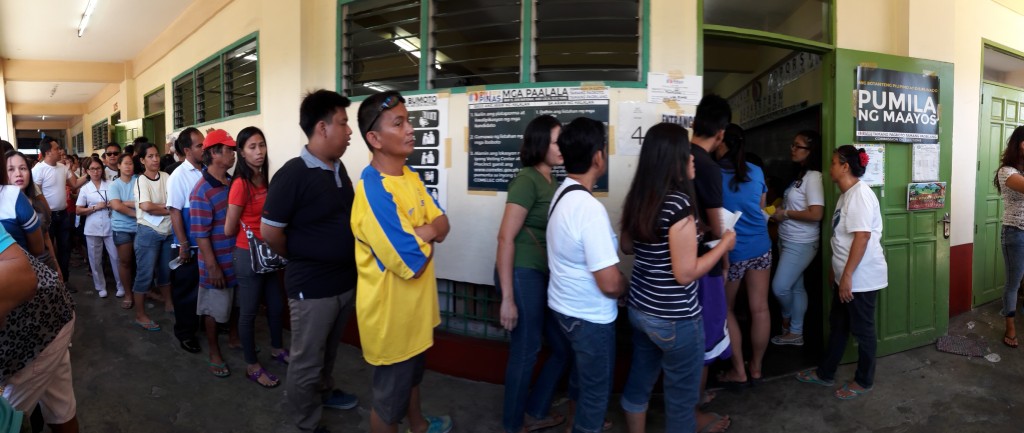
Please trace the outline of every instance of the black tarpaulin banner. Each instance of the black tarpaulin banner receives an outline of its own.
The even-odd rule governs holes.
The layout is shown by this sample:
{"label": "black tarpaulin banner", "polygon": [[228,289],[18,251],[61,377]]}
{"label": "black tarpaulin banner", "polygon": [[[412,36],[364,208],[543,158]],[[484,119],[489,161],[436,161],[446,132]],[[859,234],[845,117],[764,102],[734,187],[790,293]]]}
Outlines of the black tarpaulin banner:
{"label": "black tarpaulin banner", "polygon": [[856,113],[856,141],[891,142],[937,142],[939,137],[939,114],[938,110],[939,82],[938,76],[865,67],[857,67]]}

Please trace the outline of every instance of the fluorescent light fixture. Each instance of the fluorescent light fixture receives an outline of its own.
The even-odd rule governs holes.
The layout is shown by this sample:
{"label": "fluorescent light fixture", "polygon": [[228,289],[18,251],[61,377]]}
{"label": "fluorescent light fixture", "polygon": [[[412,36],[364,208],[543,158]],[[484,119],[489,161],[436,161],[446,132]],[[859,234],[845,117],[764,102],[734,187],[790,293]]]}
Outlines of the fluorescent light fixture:
{"label": "fluorescent light fixture", "polygon": [[406,39],[396,39],[391,41],[400,48],[418,58],[419,58],[421,54],[419,48]]}
{"label": "fluorescent light fixture", "polygon": [[98,0],[89,0],[89,1],[83,14],[78,28],[78,37],[82,37],[93,13],[96,7]]}
{"label": "fluorescent light fixture", "polygon": [[385,92],[389,90],[388,88],[384,87],[373,82],[366,82],[368,83],[363,83],[364,87],[369,88],[378,92]]}

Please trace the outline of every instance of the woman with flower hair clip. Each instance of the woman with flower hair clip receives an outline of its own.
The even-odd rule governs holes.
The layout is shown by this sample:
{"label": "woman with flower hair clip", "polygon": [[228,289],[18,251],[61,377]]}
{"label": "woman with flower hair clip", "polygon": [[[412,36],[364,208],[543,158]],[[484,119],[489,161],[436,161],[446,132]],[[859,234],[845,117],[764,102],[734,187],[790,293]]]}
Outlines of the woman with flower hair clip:
{"label": "woman with flower hair clip", "polygon": [[825,358],[818,368],[805,370],[797,374],[798,381],[831,387],[835,384],[834,376],[847,344],[848,335],[852,334],[858,343],[858,361],[854,380],[837,389],[834,394],[839,399],[848,400],[869,392],[873,387],[877,341],[874,320],[878,290],[887,287],[887,266],[881,245],[882,223],[879,203],[874,193],[866,183],[859,181],[871,160],[866,152],[849,145],[838,147],[832,158],[830,175],[841,191],[832,219],[833,234],[831,238],[833,283],[834,291],[830,315],[830,335]]}

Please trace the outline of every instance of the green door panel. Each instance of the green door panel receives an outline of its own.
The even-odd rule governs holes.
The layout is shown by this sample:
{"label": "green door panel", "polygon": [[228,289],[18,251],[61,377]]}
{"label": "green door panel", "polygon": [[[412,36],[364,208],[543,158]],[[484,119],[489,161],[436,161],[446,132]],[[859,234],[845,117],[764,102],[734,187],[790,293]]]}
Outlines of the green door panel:
{"label": "green door panel", "polygon": [[1013,130],[1022,123],[1024,107],[1024,91],[992,83],[984,83],[982,89],[982,104],[979,129],[979,140],[975,203],[975,228],[972,271],[972,303],[975,307],[1001,298],[1005,280],[1004,265],[1000,244],[1001,224],[1003,205],[1000,194],[992,182],[995,171],[998,167],[1002,151]]}
{"label": "green door panel", "polygon": [[[826,65],[834,68],[835,98],[833,113],[824,115],[830,121],[833,134],[824,141],[833,148],[846,144],[861,144],[855,141],[854,92],[856,85],[856,70],[859,65],[915,73],[934,73],[939,75],[940,133],[940,180],[947,183],[947,199],[944,209],[907,211],[907,188],[912,179],[912,145],[903,143],[885,143],[885,185],[873,189],[878,196],[883,220],[883,247],[887,261],[889,286],[879,292],[876,315],[878,357],[933,343],[936,337],[946,334],[948,323],[949,299],[949,241],[943,234],[943,218],[951,209],[950,185],[952,157],[953,64],[852,50],[839,49],[826,58]],[[826,215],[832,215],[839,193],[835,185],[826,188]],[[831,226],[826,223],[823,227],[823,245],[827,257],[830,253]],[[824,296],[826,322],[834,293],[830,288]],[[848,362],[856,359],[852,343],[845,358]],[[825,152],[825,167],[829,166],[831,152]],[[1016,106],[1012,114],[1016,118],[1019,112]],[[831,283],[826,281],[824,287],[831,287]]]}

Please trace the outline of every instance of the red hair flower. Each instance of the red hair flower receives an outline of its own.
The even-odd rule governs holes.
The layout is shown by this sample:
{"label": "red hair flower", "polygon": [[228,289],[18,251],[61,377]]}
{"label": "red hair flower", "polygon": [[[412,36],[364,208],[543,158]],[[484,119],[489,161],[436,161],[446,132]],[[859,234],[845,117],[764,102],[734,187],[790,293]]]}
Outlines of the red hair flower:
{"label": "red hair flower", "polygon": [[866,167],[868,165],[869,161],[869,157],[867,153],[865,151],[861,150],[860,154],[859,152],[859,157],[860,163],[862,167]]}

